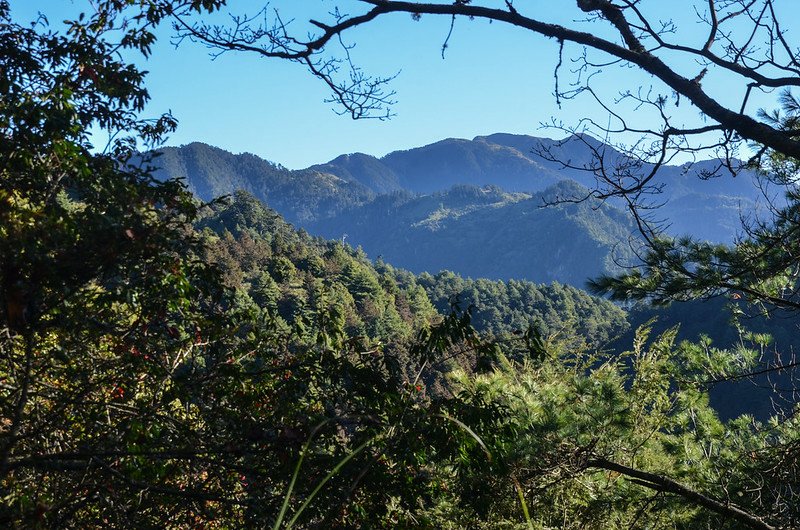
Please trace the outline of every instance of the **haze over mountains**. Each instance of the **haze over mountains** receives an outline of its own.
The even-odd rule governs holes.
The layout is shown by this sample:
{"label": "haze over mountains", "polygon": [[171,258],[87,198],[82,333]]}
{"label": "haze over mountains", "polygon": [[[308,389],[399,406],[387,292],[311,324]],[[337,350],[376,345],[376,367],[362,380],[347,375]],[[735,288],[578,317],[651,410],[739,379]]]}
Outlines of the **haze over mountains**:
{"label": "haze over mountains", "polygon": [[[363,247],[370,257],[381,256],[394,265],[418,272],[450,269],[468,276],[502,279],[515,278],[541,282],[554,280],[582,287],[587,278],[616,270],[632,258],[628,242],[635,232],[630,216],[612,205],[596,201],[541,207],[554,199],[584,196],[595,183],[592,173],[563,167],[589,167],[592,148],[603,151],[609,159],[621,156],[612,148],[584,135],[560,141],[510,134],[494,134],[470,139],[448,139],[418,148],[394,152],[380,158],[360,153],[342,155],[329,162],[301,170],[290,170],[250,154],[235,155],[201,143],[165,149],[157,160],[160,177],[184,177],[191,190],[205,201],[241,189],[251,192],[290,221],[314,234]],[[668,184],[657,200],[666,202],[658,214],[672,221],[671,232],[676,235],[690,232],[698,237],[714,241],[732,241],[740,224],[740,211],[752,208],[759,195],[750,174],[702,180],[696,174],[715,165],[712,161],[696,163],[690,171],[678,166],[663,167],[658,178]]]}
{"label": "haze over mountains", "polygon": [[542,208],[543,200],[582,191],[573,181],[563,181],[540,193],[507,193],[496,187],[456,186],[448,191],[416,196],[403,192],[380,196],[365,204],[345,211],[336,216],[309,224],[308,231],[333,240],[347,234],[347,241],[361,246],[372,256],[381,255],[386,261],[416,272],[451,269],[469,277],[499,279],[526,279],[538,282],[556,281],[581,287],[589,277],[618,270],[617,262],[629,263],[632,257],[626,240],[635,229],[623,212],[595,201]]}

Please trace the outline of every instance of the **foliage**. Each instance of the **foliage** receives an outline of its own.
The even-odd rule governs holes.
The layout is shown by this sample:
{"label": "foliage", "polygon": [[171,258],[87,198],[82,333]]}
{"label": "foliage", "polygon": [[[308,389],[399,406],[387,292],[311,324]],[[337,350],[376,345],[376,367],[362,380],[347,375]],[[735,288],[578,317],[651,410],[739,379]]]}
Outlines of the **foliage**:
{"label": "foliage", "polygon": [[[611,357],[547,338],[532,325],[506,349],[473,329],[471,308],[437,316],[421,280],[383,264],[373,268],[363,253],[292,230],[247,194],[236,194],[232,203],[200,206],[178,181],[159,181],[131,163],[139,142],[156,142],[175,124],[168,116],[153,122],[138,117],[147,99],[141,71],[119,59],[117,50],[148,54],[154,25],[167,16],[214,11],[223,2],[191,0],[170,2],[98,2],[93,15],[71,22],[67,35],[50,30],[44,21],[25,28],[11,20],[7,3],[0,0],[0,42],[5,50],[0,111],[4,140],[0,161],[0,332],[0,521],[7,527],[106,528],[361,527],[581,527],[788,528],[797,525],[797,417],[778,418],[761,425],[746,416],[724,425],[708,406],[707,379],[751,369],[755,354],[746,348],[730,351],[674,343],[674,330],[651,342],[641,330],[630,353]],[[107,153],[91,147],[88,131],[95,124],[113,139]],[[568,304],[576,299],[553,288],[556,299]]]}
{"label": "foliage", "polygon": [[287,329],[296,321],[311,317],[316,311],[336,306],[345,333],[349,336],[361,336],[393,343],[408,343],[414,334],[431,323],[439,315],[415,280],[399,284],[393,270],[375,270],[364,254],[336,242],[325,241],[296,230],[247,192],[237,192],[229,205],[217,205],[200,219],[197,227],[205,229],[207,248],[205,259],[217,265],[227,286],[237,291],[240,303],[256,306],[259,311],[267,311],[279,327]]}
{"label": "foliage", "polygon": [[[675,347],[673,330],[649,342],[645,328],[638,333],[633,351],[613,358],[567,354],[558,362],[513,364],[507,362],[488,374],[473,377],[455,373],[457,391],[451,414],[470,426],[483,443],[480,447],[466,435],[462,436],[460,480],[466,483],[462,490],[483,499],[483,515],[493,521],[522,521],[520,506],[514,502],[513,487],[517,483],[525,493],[535,528],[680,528],[743,527],[743,520],[713,509],[698,509],[685,491],[699,492],[728,506],[729,501],[751,513],[759,513],[767,503],[772,503],[770,524],[789,528],[797,516],[796,506],[786,488],[798,481],[791,467],[770,468],[769,462],[776,458],[787,463],[796,458],[796,421],[762,425],[745,416],[727,425],[720,422],[708,405],[708,398],[698,383],[706,376],[705,370],[737,359],[746,365],[749,359],[733,351],[719,351],[711,358],[688,346]],[[682,484],[684,491],[658,482],[657,477],[667,476]],[[486,468],[491,469],[492,483],[486,485]]]}
{"label": "foliage", "polygon": [[793,353],[797,348],[797,325],[795,319],[783,314],[764,315],[758,309],[740,298],[720,298],[701,301],[675,302],[667,306],[654,307],[640,303],[628,309],[628,320],[632,328],[611,345],[610,349],[617,351],[626,348],[633,339],[632,331],[647,323],[656,334],[674,327],[678,329],[676,340],[701,344],[704,348],[735,349],[750,343],[759,353],[751,370],[755,374],[746,377],[735,371],[722,375],[709,389],[712,406],[725,421],[748,413],[763,422],[779,411],[787,413],[795,406],[793,376]]}
{"label": "foliage", "polygon": [[560,284],[539,285],[519,280],[500,281],[464,279],[447,270],[434,275],[422,274],[419,279],[435,306],[442,313],[448,312],[450,303],[455,298],[465,307],[474,306],[472,323],[477,329],[499,337],[508,336],[532,326],[540,327],[543,333],[558,342],[578,348],[583,342],[593,348],[602,348],[615,338],[627,330],[626,313],[619,308],[605,301],[588,296],[585,292]]}

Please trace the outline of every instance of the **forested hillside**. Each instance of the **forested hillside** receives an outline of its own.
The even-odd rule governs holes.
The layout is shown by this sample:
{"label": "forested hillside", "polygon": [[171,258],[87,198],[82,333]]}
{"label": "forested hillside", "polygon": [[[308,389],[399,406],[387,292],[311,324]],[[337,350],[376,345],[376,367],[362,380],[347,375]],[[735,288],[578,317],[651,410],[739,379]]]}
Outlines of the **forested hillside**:
{"label": "forested hillside", "polygon": [[[656,26],[646,2],[583,1],[554,5],[565,25],[540,22],[551,11],[523,3],[379,1],[317,4],[277,1],[254,17],[227,13],[225,0],[96,1],[73,5],[39,4],[71,16],[15,16],[22,2],[0,1],[0,382],[0,528],[65,529],[412,529],[794,530],[800,517],[800,419],[795,358],[779,363],[765,332],[773,332],[779,353],[791,348],[800,302],[799,102],[786,90],[775,113],[757,112],[705,94],[713,79],[679,75],[672,56],[704,57],[748,98],[755,79],[775,87],[797,85],[799,59],[785,41],[771,2],[694,2],[695,15],[712,30],[699,42],[671,46],[672,25]],[[349,29],[379,23],[392,12],[405,13],[410,28],[444,14],[443,27],[483,19],[550,37],[550,44],[582,44],[577,71],[582,80],[593,48],[669,87],[666,93],[629,93],[638,112],[656,109],[656,130],[639,130],[657,151],[694,156],[693,135],[721,134],[707,147],[731,164],[743,142],[759,151],[751,163],[784,193],[765,219],[732,245],[677,237],[641,226],[636,267],[610,270],[610,248],[632,227],[612,204],[555,201],[588,189],[562,179],[543,190],[507,191],[495,186],[456,185],[455,170],[476,182],[499,167],[518,182],[534,164],[504,134],[489,140],[445,141],[423,150],[340,162],[349,177],[313,170],[291,171],[249,155],[231,155],[200,144],[155,154],[178,125],[170,112],[152,118],[144,65],[155,62],[163,27],[177,32],[175,43],[298,61],[323,81],[351,117],[390,117],[393,92],[355,65]],[[305,230],[325,220],[365,230],[374,225],[396,249],[449,252],[473,267],[546,268],[576,280],[587,268],[599,274],[589,285],[603,300],[561,283],[472,278],[444,270],[417,274],[351,245],[351,235],[326,240]],[[770,398],[783,403],[770,414],[759,397],[758,416],[714,407],[754,400],[738,384],[766,381]],[[698,127],[674,130],[670,110],[683,98],[701,109]],[[626,174],[603,189],[619,201],[636,200],[642,176]],[[733,332],[721,324],[720,305],[694,306],[704,298],[731,301],[738,319]],[[320,12],[301,32],[279,15],[286,7]],[[433,177],[448,188],[421,192],[397,187],[430,185]],[[573,141],[603,149],[599,141],[573,134]],[[744,26],[744,49],[731,48],[739,28]],[[636,330],[628,326],[622,307],[633,308]],[[653,324],[649,304],[667,306]],[[638,144],[628,155],[647,157],[648,145]],[[578,31],[587,24],[606,24],[604,31]],[[493,255],[505,265],[469,255]],[[329,42],[344,56],[326,55]],[[172,168],[153,175],[153,163]],[[786,317],[783,327],[765,317]],[[766,39],[766,51],[749,47]]]}
{"label": "forested hillside", "polygon": [[612,340],[619,338],[629,329],[625,312],[616,306],[576,288],[556,283],[538,285],[524,280],[495,281],[484,279],[466,279],[449,271],[442,271],[434,275],[423,273],[416,279],[425,290],[439,313],[446,314],[451,311],[454,298],[464,307],[473,307],[473,325],[478,329],[499,337],[513,335],[534,326],[554,340],[569,341],[577,340],[584,343],[572,345],[579,349],[583,346],[598,349],[607,348]]}
{"label": "forested hillside", "polygon": [[507,337],[533,326],[546,336],[579,337],[590,347],[601,347],[628,329],[624,312],[612,304],[573,288],[557,284],[539,285],[523,281],[501,282],[466,280],[451,272],[417,276],[380,260],[375,266],[364,253],[338,241],[327,241],[294,229],[250,194],[238,191],[230,204],[215,206],[197,225],[205,231],[210,247],[207,260],[219,267],[228,286],[234,288],[250,303],[273,312],[277,323],[283,328],[318,308],[321,303],[337,305],[341,314],[347,334],[407,344],[417,333],[451,312],[454,303],[465,309],[473,306],[473,323],[478,330],[488,332],[497,337]]}

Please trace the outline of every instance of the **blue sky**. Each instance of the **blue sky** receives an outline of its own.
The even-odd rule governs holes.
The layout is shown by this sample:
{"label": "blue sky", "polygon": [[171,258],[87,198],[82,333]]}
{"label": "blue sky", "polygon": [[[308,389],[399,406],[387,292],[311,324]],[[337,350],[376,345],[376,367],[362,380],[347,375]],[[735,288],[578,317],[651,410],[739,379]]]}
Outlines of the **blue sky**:
{"label": "blue sky", "polygon": [[[201,141],[235,152],[251,152],[294,169],[329,160],[341,153],[364,152],[379,156],[393,150],[414,147],[449,137],[471,138],[477,135],[501,132],[560,137],[565,133],[541,128],[540,124],[554,119],[570,125],[587,116],[606,124],[607,118],[588,97],[555,105],[553,72],[557,58],[558,43],[501,24],[458,20],[444,60],[440,50],[449,28],[448,18],[425,17],[418,23],[406,15],[394,15],[345,35],[354,44],[353,57],[364,70],[375,75],[399,74],[391,86],[396,92],[395,117],[388,121],[359,120],[336,115],[331,104],[323,102],[329,94],[323,84],[308,74],[300,65],[248,55],[225,54],[213,61],[204,47],[186,42],[176,49],[169,42],[170,32],[165,28],[150,60],[139,63],[150,72],[146,82],[153,98],[148,111],[155,115],[170,109],[180,122],[179,130],[168,139],[169,146]],[[87,2],[83,0],[12,0],[12,12],[18,21],[30,19],[39,9],[48,14],[52,23],[75,16]],[[653,80],[635,70],[614,65],[595,78],[595,87],[609,99],[628,87],[649,87]],[[690,5],[706,3],[677,0],[673,2],[650,2],[657,18],[676,17],[684,40],[703,39]],[[296,17],[298,29],[310,15],[325,20],[324,13],[336,3],[330,0],[274,1],[270,6],[284,9],[286,18]],[[580,15],[574,2],[529,0],[543,20],[573,24]],[[720,99],[733,102],[742,95],[727,86],[725,78],[703,80]],[[689,122],[697,120],[697,112],[685,103],[669,110],[680,120]],[[231,12],[255,12],[263,1],[232,0]],[[579,56],[580,47],[566,46],[562,86],[571,79],[569,58]],[[787,21],[800,18],[800,2],[784,1]],[[678,63],[688,76],[702,67],[690,61]],[[770,106],[776,95],[765,95],[752,106]],[[583,24],[584,30],[606,32],[603,23]],[[628,112],[634,119],[651,120],[643,111]],[[355,12],[365,10],[356,2],[344,1]]]}

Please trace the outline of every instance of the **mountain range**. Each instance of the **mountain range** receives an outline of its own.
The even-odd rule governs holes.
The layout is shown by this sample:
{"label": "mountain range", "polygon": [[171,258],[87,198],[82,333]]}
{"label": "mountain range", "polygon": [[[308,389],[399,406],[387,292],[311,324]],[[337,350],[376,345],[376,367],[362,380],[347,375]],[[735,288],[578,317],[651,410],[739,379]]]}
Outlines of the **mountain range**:
{"label": "mountain range", "polygon": [[[478,186],[493,185],[508,191],[533,192],[542,191],[565,179],[572,180],[588,189],[594,189],[598,184],[593,170],[595,154],[600,154],[610,166],[619,165],[627,159],[619,151],[587,135],[576,135],[560,140],[498,133],[471,139],[448,139],[415,149],[391,152],[381,159],[360,153],[342,155],[327,163],[313,166],[309,169],[337,176],[349,182],[361,184],[377,194],[401,190],[424,194],[445,191],[453,186],[466,184]],[[707,160],[692,164],[662,166],[651,186],[664,189],[650,198],[651,203],[660,205],[656,218],[670,222],[670,232],[677,236],[690,233],[703,239],[722,242],[732,242],[740,225],[740,211],[751,211],[761,196],[758,187],[754,185],[755,173],[741,170],[735,178],[721,169],[717,161]],[[582,198],[588,191],[576,191],[574,195],[563,195],[561,199]],[[654,168],[650,163],[637,168],[639,173],[646,174]]]}
{"label": "mountain range", "polygon": [[[597,200],[570,201],[586,195],[597,183],[590,169],[593,154],[601,153],[606,161],[621,161],[624,155],[586,134],[556,140],[500,133],[468,139],[448,139],[418,148],[393,152],[380,158],[361,153],[341,155],[326,163],[295,171],[251,154],[234,154],[200,143],[164,148],[155,162],[159,178],[182,177],[194,193],[205,201],[240,190],[248,191],[284,216],[287,220],[311,233],[361,246],[372,257],[382,256],[394,265],[418,272],[451,269],[466,276],[502,279],[513,278],[544,282],[555,280],[582,287],[587,278],[603,273],[612,273],[632,262],[631,240],[637,236],[632,219],[612,200],[604,203]],[[666,184],[654,200],[665,203],[656,214],[669,220],[671,234],[693,233],[696,237],[721,242],[732,241],[740,226],[740,212],[752,209],[760,196],[752,173],[742,172],[736,177],[702,178],[718,165],[713,161],[703,161],[690,166],[663,166],[654,185]]]}

